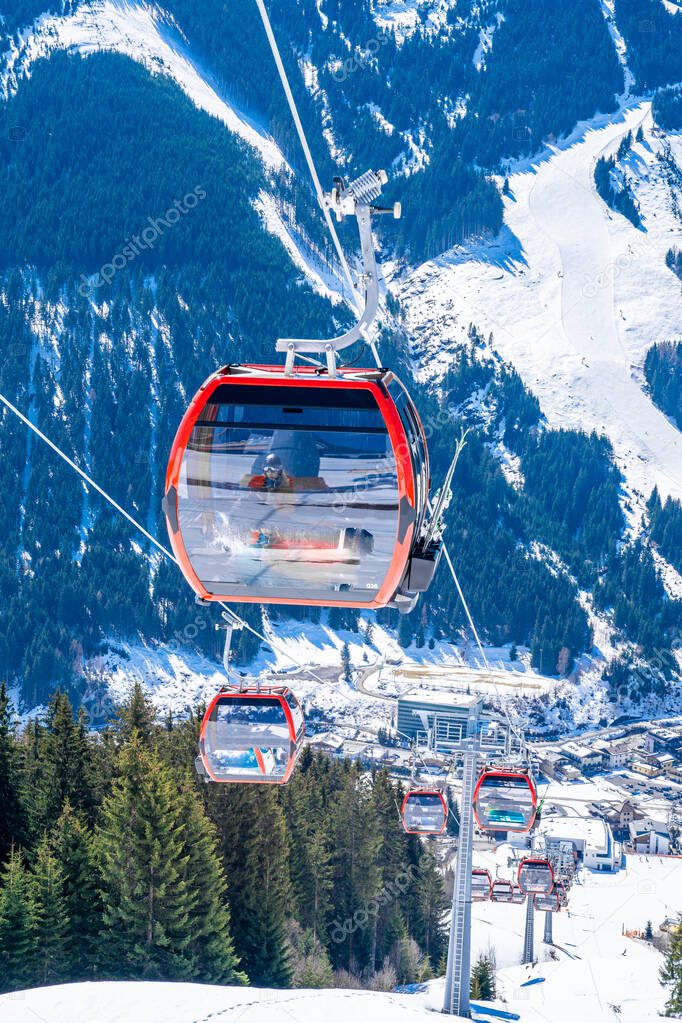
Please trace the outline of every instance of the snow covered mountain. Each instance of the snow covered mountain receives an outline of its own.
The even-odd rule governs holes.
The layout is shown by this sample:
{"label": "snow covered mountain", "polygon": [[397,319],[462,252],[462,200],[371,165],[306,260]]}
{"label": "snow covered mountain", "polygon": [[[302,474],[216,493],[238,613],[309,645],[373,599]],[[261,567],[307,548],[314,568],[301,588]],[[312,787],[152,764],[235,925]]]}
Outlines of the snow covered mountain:
{"label": "snow covered mountain", "polygon": [[[584,0],[553,18],[538,6],[511,0],[361,3],[298,0],[295,11],[275,0],[271,15],[285,48],[316,157],[326,173],[335,163],[350,173],[379,158],[393,168],[393,196],[406,199],[406,226],[399,235],[381,234],[387,287],[382,307],[383,329],[404,373],[415,375],[423,401],[441,402],[476,430],[480,476],[467,479],[451,529],[475,612],[491,643],[524,646],[541,672],[599,679],[617,663],[644,665],[663,649],[667,675],[680,666],[673,652],[682,596],[681,554],[674,545],[650,544],[649,500],[655,485],[661,500],[682,498],[682,439],[676,426],[652,401],[643,368],[650,345],[682,338],[682,292],[665,256],[682,246],[680,133],[657,125],[651,110],[653,88],[676,82],[675,43],[682,21],[656,0]],[[204,292],[161,276],[182,271],[182,250],[195,254],[193,244],[165,238],[141,269],[128,266],[105,301],[80,302],[68,289],[97,270],[96,238],[107,259],[150,202],[116,225],[103,203],[79,215],[94,239],[84,247],[71,227],[41,244],[47,221],[37,221],[27,241],[18,222],[4,237],[3,273],[22,272],[22,302],[5,286],[3,338],[22,337],[8,383],[19,403],[42,386],[58,395],[53,405],[34,396],[31,415],[68,436],[75,457],[110,472],[101,445],[120,429],[94,393],[102,378],[96,371],[87,395],[72,387],[66,345],[92,368],[127,374],[152,396],[151,422],[138,421],[150,479],[121,491],[152,530],[160,527],[157,502],[167,438],[188,395],[231,343],[242,357],[253,358],[279,310],[329,321],[348,316],[338,276],[328,251],[251,3],[207,4],[201,14],[183,0],[154,5],[130,0],[83,0],[51,5],[31,2],[8,18],[0,69],[7,196],[15,188],[22,143],[34,144],[24,119],[51,77],[91,75],[90,91],[112,74],[101,61],[105,54],[128,57],[161,87],[169,82],[240,147],[231,177],[246,179],[256,253],[256,226],[277,243],[264,262],[277,263],[282,290],[260,302],[258,322],[239,285],[211,289],[204,250],[196,261]],[[122,616],[104,612],[87,624],[45,621],[42,643],[60,656],[25,663],[9,656],[6,674],[33,705],[42,701],[51,681],[68,681],[79,698],[99,670],[102,634],[120,634]],[[561,537],[553,532],[546,484],[553,470],[543,437],[559,430],[577,465],[575,483],[564,481],[578,507],[582,433],[594,431],[610,442],[589,469],[607,478],[613,462],[623,479],[586,492],[587,511],[604,522],[603,535],[586,547],[589,526],[579,508],[570,511]],[[24,452],[23,494],[7,547],[6,595],[13,594],[12,574],[18,571],[20,596],[7,596],[12,621],[35,590],[55,542],[29,507],[37,473],[52,473],[40,455],[10,441],[18,465]],[[418,625],[401,623],[401,647],[432,645],[435,659],[454,655],[443,645],[458,639],[462,618],[446,582]],[[125,541],[150,583],[150,610],[163,624],[135,623],[143,642],[182,638],[192,613],[174,593],[159,594],[158,564]],[[476,571],[488,523],[477,523],[476,503],[488,505],[479,488],[497,472],[489,497],[506,529],[508,551],[488,550],[484,573]],[[638,227],[609,205],[596,189],[595,166],[601,157],[614,158],[613,187],[627,190],[640,214]],[[77,563],[96,573],[86,555],[98,534],[92,504],[78,500],[60,521],[79,532]],[[494,574],[533,592],[529,620],[515,610],[524,597],[493,597]],[[364,622],[322,622],[332,637],[345,627],[356,633],[360,661]],[[634,9],[657,26],[658,33],[633,32]],[[310,628],[317,641],[304,656],[310,665],[322,657],[323,634]],[[81,443],[71,434],[70,417],[86,410]],[[125,483],[125,445],[121,443],[114,472]],[[126,394],[118,388],[119,420],[126,418]],[[435,469],[448,450],[435,438]],[[221,218],[216,192],[207,222]],[[376,658],[377,648],[366,642],[364,656]],[[213,151],[222,146],[211,121]],[[220,240],[236,228],[227,218]],[[397,621],[381,622],[395,636]]]}

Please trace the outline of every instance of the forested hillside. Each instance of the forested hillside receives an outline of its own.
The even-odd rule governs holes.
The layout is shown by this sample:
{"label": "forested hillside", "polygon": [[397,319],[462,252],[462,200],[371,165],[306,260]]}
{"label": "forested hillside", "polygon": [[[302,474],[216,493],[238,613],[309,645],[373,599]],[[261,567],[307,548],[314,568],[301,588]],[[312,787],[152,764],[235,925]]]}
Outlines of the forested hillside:
{"label": "forested hillside", "polygon": [[627,44],[629,61],[636,78],[639,91],[648,90],[682,81],[682,21],[659,0],[615,0],[615,18]]}
{"label": "forested hillside", "polygon": [[662,342],[652,346],[648,351],[644,367],[646,379],[653,399],[658,406],[677,423],[678,428],[682,429],[682,342]]}
{"label": "forested hillside", "polygon": [[[36,65],[0,109],[0,320],[1,389],[150,530],[162,537],[160,498],[167,452],[186,403],[209,372],[227,361],[267,359],[278,334],[324,335],[348,322],[349,315],[314,292],[264,226],[253,204],[261,190],[273,192],[289,219],[304,227],[319,258],[327,252],[306,179],[267,169],[219,121],[197,110],[173,82],[113,53],[79,56],[58,52]],[[512,0],[462,6],[437,30],[427,25],[405,38],[379,33],[369,4],[324,3],[327,31],[319,32],[320,12],[311,0],[291,6],[275,0],[270,6],[323,176],[328,180],[334,166],[328,146],[348,172],[396,160],[400,197],[406,200],[405,225],[383,224],[382,241],[402,252],[435,252],[471,233],[499,228],[502,208],[497,188],[475,164],[495,167],[506,156],[535,150],[545,138],[613,103],[624,82],[599,6],[580,0],[581,21],[559,5],[518,4]],[[472,429],[458,471],[447,536],[476,620],[488,641],[528,646],[536,669],[564,675],[592,644],[592,623],[579,590],[590,592],[619,640],[632,642],[639,653],[668,648],[680,619],[680,604],[667,597],[646,547],[625,539],[622,482],[604,438],[547,429],[535,399],[474,328],[439,386],[415,382],[399,306],[393,301],[382,339],[382,356],[409,384],[429,434],[434,487],[440,484],[461,427]],[[0,565],[0,677],[18,686],[28,705],[44,703],[57,682],[78,702],[91,680],[92,658],[116,638],[185,643],[188,623],[205,653],[218,654],[210,613],[196,607],[177,571],[151,551],[46,449],[4,413],[0,425],[2,502]],[[195,4],[175,0],[168,6],[210,76],[241,108],[267,124],[295,168],[302,162],[251,2]],[[441,570],[436,585],[411,617],[380,614],[404,644],[431,645],[467,631],[462,608],[448,574]],[[290,617],[359,630],[358,613],[284,608],[271,612],[275,621]],[[245,630],[235,637],[235,658],[245,664],[259,644]],[[518,60],[532,68],[532,81],[512,83]],[[519,466],[515,479],[501,471],[500,450]],[[590,25],[590,46],[580,43],[578,25]],[[481,27],[490,27],[491,48],[481,47]],[[257,606],[243,611],[250,622],[261,624]],[[539,54],[550,49],[562,75]],[[23,5],[21,17],[31,18],[35,5]],[[20,12],[6,26],[16,32]]]}
{"label": "forested hillside", "polygon": [[682,88],[678,87],[664,88],[657,91],[653,101],[653,110],[656,123],[665,129],[673,131],[682,131]]}
{"label": "forested hillside", "polygon": [[45,724],[31,723],[18,732],[10,719],[4,686],[0,685],[0,865],[0,991],[68,981],[129,978],[307,987],[342,986],[368,982],[387,989],[429,977],[444,955],[443,916],[445,901],[442,878],[425,846],[402,830],[396,804],[401,792],[383,771],[364,779],[357,765],[306,753],[287,788],[200,785],[193,770],[198,719],[154,725],[153,711],[137,688],[110,726],[97,735],[88,734],[64,695],[54,694]]}

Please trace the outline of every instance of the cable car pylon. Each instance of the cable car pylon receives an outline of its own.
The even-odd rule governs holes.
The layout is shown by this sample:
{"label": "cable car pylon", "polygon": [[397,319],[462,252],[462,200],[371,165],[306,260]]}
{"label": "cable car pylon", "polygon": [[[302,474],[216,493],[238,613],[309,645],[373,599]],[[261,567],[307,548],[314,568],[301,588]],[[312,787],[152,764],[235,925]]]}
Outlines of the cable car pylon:
{"label": "cable car pylon", "polygon": [[549,911],[545,912],[544,932],[543,941],[546,944],[553,945],[553,913]]}
{"label": "cable car pylon", "polygon": [[524,942],[522,964],[532,964],[534,961],[534,900],[532,896],[529,896],[526,901],[526,915],[524,937]]}
{"label": "cable car pylon", "polygon": [[474,821],[473,808],[474,792],[478,774],[478,730],[480,701],[470,708],[467,724],[466,738],[463,744],[463,766],[462,795],[460,809],[460,829],[453,893],[443,1013],[470,1019],[471,945],[471,901]]}

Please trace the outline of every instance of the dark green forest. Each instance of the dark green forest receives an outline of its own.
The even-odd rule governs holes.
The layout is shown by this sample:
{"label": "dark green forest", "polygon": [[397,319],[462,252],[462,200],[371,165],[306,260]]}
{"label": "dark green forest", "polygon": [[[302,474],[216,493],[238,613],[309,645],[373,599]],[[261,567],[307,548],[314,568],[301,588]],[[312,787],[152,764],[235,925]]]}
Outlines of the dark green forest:
{"label": "dark green forest", "polygon": [[671,498],[662,501],[655,488],[648,503],[650,521],[651,539],[658,547],[665,558],[676,568],[678,572],[682,572],[682,503]]}
{"label": "dark green forest", "polygon": [[618,165],[618,161],[626,155],[632,145],[632,136],[629,132],[621,142],[617,157],[599,157],[596,162],[594,172],[594,178],[597,191],[600,196],[609,207],[625,216],[635,227],[641,227],[641,222],[639,211],[625,178],[616,185],[614,178],[614,172]]}
{"label": "dark green forest", "polygon": [[671,131],[682,131],[682,87],[660,88],[654,95],[652,109],[656,123],[663,129]]}
{"label": "dark green forest", "polygon": [[638,91],[651,90],[661,86],[680,82],[682,78],[682,24],[675,14],[669,12],[660,0],[615,0],[615,13],[616,21],[627,43],[629,62],[635,76]]}
{"label": "dark green forest", "polygon": [[676,275],[682,281],[682,251],[673,247],[666,254],[666,264]]}
{"label": "dark green forest", "polygon": [[19,730],[11,720],[5,688],[0,684],[0,991],[53,983],[99,979],[140,979],[312,987],[367,984],[390,987],[430,977],[444,954],[443,913],[446,905],[442,877],[426,847],[403,831],[396,804],[402,793],[383,770],[366,777],[357,764],[306,752],[287,788],[255,786],[207,786],[197,781],[193,767],[198,731],[198,717],[155,724],[154,711],[137,688],[100,733],[87,732],[83,715],[75,717],[66,695],[54,693],[44,722],[31,721]]}
{"label": "dark green forest", "polygon": [[653,400],[658,407],[675,422],[678,428],[682,430],[682,342],[670,342],[655,343],[647,352],[644,368],[645,375]]}

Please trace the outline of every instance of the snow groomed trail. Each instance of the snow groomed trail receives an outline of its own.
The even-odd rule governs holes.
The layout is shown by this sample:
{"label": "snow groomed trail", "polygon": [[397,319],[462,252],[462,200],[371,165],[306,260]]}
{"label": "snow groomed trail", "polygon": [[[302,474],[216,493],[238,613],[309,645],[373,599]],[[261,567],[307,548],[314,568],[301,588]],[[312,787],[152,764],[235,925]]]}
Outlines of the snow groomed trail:
{"label": "snow groomed trail", "polygon": [[[595,431],[609,435],[618,463],[632,489],[647,497],[655,483],[663,495],[682,497],[682,435],[644,393],[642,367],[647,349],[655,342],[682,337],[682,293],[676,276],[665,266],[665,254],[673,245],[682,245],[682,224],[672,211],[664,167],[659,157],[666,141],[654,133],[649,103],[640,102],[611,118],[599,117],[535,160],[519,164],[509,178],[511,195],[505,199],[505,226],[494,240],[456,249],[408,273],[394,285],[408,313],[408,324],[425,377],[441,376],[471,322],[493,337],[493,346],[511,363],[538,398],[551,426]],[[596,192],[593,174],[597,158],[614,154],[622,137],[643,124],[645,140],[635,144],[626,164],[643,217],[643,229],[637,229],[621,215],[609,209]],[[682,164],[682,139],[670,139],[672,158]]]}

